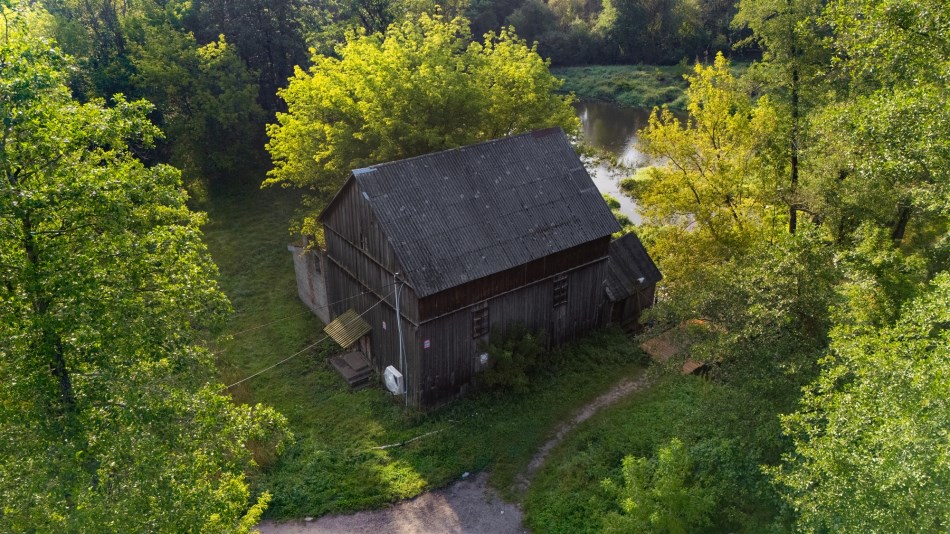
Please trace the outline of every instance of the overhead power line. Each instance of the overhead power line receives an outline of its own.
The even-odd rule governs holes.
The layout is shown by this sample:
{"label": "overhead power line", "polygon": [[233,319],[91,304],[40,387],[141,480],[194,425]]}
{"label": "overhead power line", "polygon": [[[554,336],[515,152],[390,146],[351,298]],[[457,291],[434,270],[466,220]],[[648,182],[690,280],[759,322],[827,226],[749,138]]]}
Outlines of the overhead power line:
{"label": "overhead power line", "polygon": [[[318,345],[330,337],[326,335],[319,340],[298,351],[284,359],[245,378],[223,388],[223,390],[227,390],[264,373],[294,358]],[[361,313],[355,317],[360,318],[395,293],[395,290],[378,301]]]}
{"label": "overhead power line", "polygon": [[303,315],[307,313],[311,313],[313,309],[323,309],[371,293],[376,293],[396,284],[393,282],[376,289],[365,291],[356,295],[339,300],[322,306],[318,306],[314,308],[309,308],[300,312],[283,317],[264,324],[260,325],[228,335],[234,337],[272,325],[290,319]]}

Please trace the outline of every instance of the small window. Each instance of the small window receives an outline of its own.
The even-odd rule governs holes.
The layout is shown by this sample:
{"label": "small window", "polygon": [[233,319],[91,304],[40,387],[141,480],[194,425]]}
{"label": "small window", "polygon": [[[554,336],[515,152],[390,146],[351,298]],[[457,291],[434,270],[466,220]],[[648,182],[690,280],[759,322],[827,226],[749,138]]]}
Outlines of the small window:
{"label": "small window", "polygon": [[367,248],[367,237],[362,233],[364,232],[360,232],[360,245],[361,249],[365,251]]}
{"label": "small window", "polygon": [[566,275],[555,277],[553,287],[553,306],[556,307],[566,304],[568,300],[568,279]]}
{"label": "small window", "polygon": [[489,328],[489,314],[487,302],[483,302],[472,307],[472,332],[473,338],[478,338],[488,334]]}

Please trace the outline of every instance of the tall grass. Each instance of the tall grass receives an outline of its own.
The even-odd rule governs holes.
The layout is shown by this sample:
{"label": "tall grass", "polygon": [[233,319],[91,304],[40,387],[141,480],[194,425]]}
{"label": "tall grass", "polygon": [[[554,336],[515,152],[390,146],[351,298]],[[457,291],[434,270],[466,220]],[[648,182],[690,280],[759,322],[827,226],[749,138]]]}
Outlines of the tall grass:
{"label": "tall grass", "polygon": [[607,101],[630,107],[650,108],[666,104],[675,109],[684,109],[686,104],[684,92],[686,85],[683,75],[689,70],[685,65],[667,66],[614,65],[612,66],[589,66],[552,69],[554,75],[564,80],[563,91],[575,93],[579,99]]}

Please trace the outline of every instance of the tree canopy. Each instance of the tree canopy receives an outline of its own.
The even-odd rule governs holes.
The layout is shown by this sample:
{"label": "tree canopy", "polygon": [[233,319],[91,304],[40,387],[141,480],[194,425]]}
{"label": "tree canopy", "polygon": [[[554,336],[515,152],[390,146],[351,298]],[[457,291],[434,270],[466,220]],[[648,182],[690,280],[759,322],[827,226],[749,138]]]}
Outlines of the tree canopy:
{"label": "tree canopy", "polygon": [[263,495],[252,503],[245,475],[252,463],[248,442],[278,448],[285,438],[283,418],[266,407],[235,406],[214,379],[213,356],[201,341],[226,316],[230,305],[215,283],[216,270],[201,239],[202,216],[188,210],[179,172],[168,166],[147,167],[133,155],[130,145],[146,146],[161,134],[147,119],[149,104],[116,97],[109,108],[100,99],[81,104],[72,99],[65,83],[69,61],[50,42],[33,37],[17,15],[8,11],[7,38],[0,43],[0,411],[0,530],[127,531],[247,531],[256,521],[270,497]]}
{"label": "tree canopy", "polygon": [[787,455],[776,479],[789,489],[788,499],[798,512],[801,526],[808,531],[896,532],[909,531],[942,531],[950,519],[950,504],[945,495],[950,483],[950,441],[946,432],[950,425],[950,347],[950,274],[943,272],[921,296],[905,305],[898,321],[885,328],[843,326],[833,330],[830,354],[822,361],[822,375],[806,392],[799,411],[783,418],[786,430],[795,440],[795,451]]}
{"label": "tree canopy", "polygon": [[[440,15],[425,15],[393,25],[383,34],[350,33],[335,57],[316,55],[308,72],[298,68],[288,87],[279,93],[287,103],[288,113],[277,113],[277,122],[266,129],[271,141],[266,145],[275,165],[264,185],[277,184],[305,187],[316,193],[317,209],[339,188],[351,169],[557,125],[574,134],[578,122],[570,105],[571,97],[553,93],[561,83],[549,73],[547,65],[534,50],[508,30],[486,36],[484,42],[471,42],[465,19],[444,20]],[[313,233],[313,222],[304,222],[304,232]]]}

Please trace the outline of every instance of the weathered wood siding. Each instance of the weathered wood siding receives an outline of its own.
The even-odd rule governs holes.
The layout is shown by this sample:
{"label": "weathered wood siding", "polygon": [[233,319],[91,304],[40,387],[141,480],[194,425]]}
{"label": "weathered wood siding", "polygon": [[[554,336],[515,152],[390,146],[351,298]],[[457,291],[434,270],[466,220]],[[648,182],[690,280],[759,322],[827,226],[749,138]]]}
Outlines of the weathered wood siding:
{"label": "weathered wood siding", "polygon": [[421,394],[420,398],[422,406],[433,407],[452,399],[465,391],[474,376],[482,367],[480,345],[487,344],[492,335],[503,335],[514,323],[521,323],[530,330],[546,330],[554,346],[574,339],[587,332],[604,324],[605,306],[603,283],[606,272],[606,257],[565,272],[568,282],[568,299],[566,304],[554,308],[553,301],[555,275],[487,299],[491,334],[473,339],[473,319],[471,305],[422,323],[419,328],[418,348],[421,352]]}
{"label": "weathered wood siding", "polygon": [[[332,288],[333,282],[328,277],[329,299],[333,302],[369,290],[375,291],[393,307],[395,306],[393,274],[400,271],[399,264],[392,247],[386,237],[379,229],[374,216],[362,198],[352,178],[340,192],[331,207],[324,216],[323,222],[325,231],[327,263],[332,263],[360,282],[363,288],[352,293],[340,293]],[[418,304],[413,291],[405,291],[405,302],[400,304],[404,315],[418,323]]]}
{"label": "weathered wood siding", "polygon": [[[407,364],[405,369],[400,361],[399,348],[399,339],[396,321],[395,305],[387,300],[381,302],[380,296],[374,293],[361,294],[368,290],[365,286],[334,262],[328,262],[327,274],[331,300],[336,303],[331,304],[334,315],[338,315],[351,308],[361,312],[369,310],[363,317],[372,328],[370,335],[371,345],[370,360],[377,373],[381,374],[386,367],[391,365],[403,373],[410,391],[410,402],[414,407],[420,404],[418,384],[420,375],[420,368],[418,344],[413,341],[418,339],[418,326],[402,315],[403,337]],[[400,300],[402,305],[402,297],[411,297],[411,288],[404,286]],[[335,302],[346,298],[346,302]]]}
{"label": "weathered wood siding", "polygon": [[578,267],[607,256],[610,238],[606,237],[563,250],[522,265],[454,287],[422,299],[419,303],[419,319],[423,321],[430,320],[450,312],[513,290]]}

